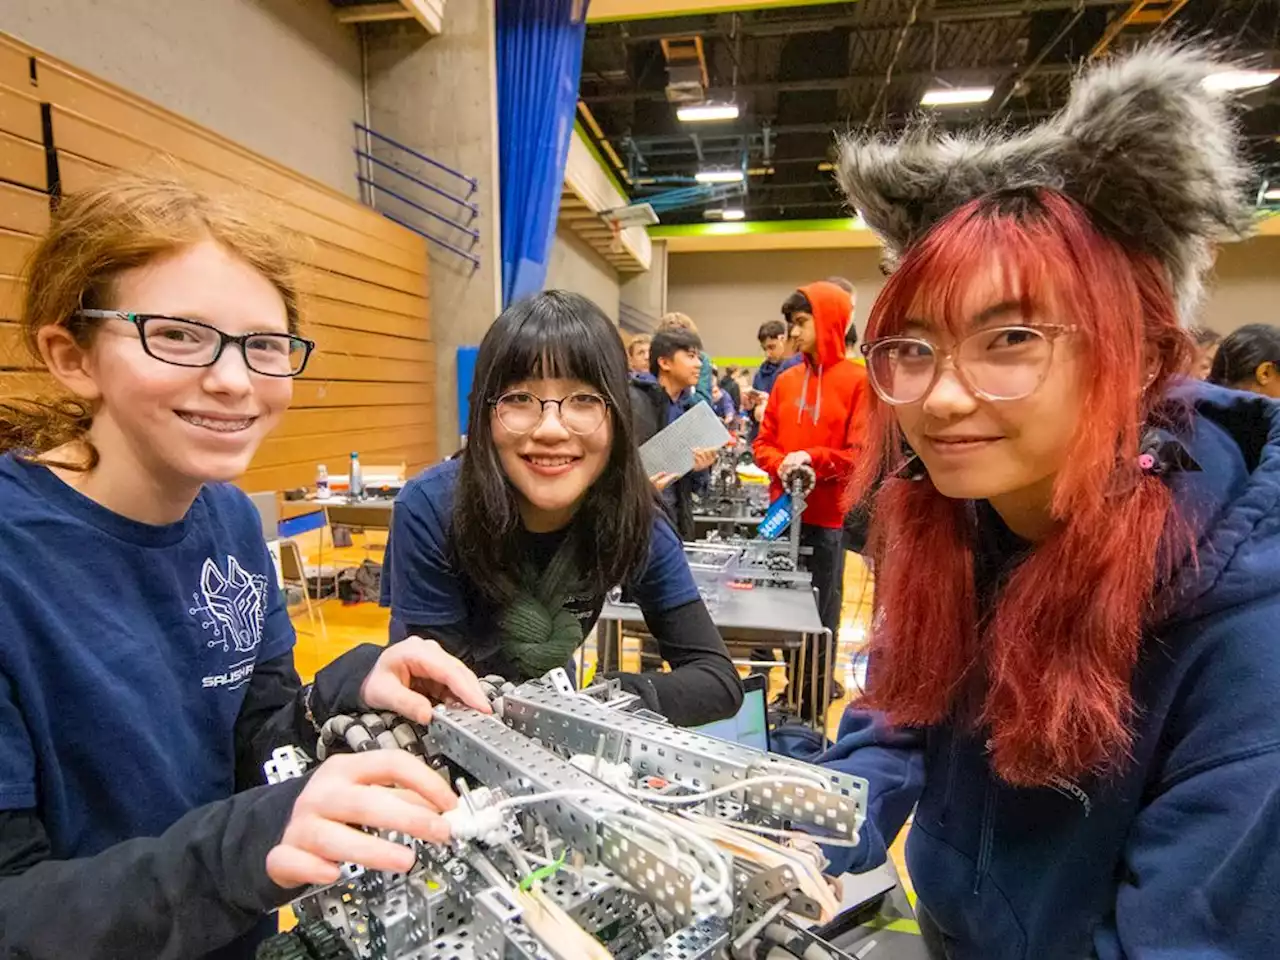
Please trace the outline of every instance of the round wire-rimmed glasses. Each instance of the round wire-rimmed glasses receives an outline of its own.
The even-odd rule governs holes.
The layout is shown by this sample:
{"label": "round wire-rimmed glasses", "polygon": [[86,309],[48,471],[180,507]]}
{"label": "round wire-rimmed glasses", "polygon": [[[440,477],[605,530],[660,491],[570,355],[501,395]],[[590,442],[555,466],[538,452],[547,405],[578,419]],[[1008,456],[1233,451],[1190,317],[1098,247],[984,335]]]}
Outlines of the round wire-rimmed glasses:
{"label": "round wire-rimmed glasses", "polygon": [[296,377],[302,373],[316,343],[297,335],[272,332],[256,332],[233,336],[203,322],[180,317],[112,310],[82,309],[75,315],[88,319],[120,319],[137,327],[144,351],[154,359],[177,366],[198,368],[213,366],[229,344],[238,348],[248,369],[257,374],[274,377]]}
{"label": "round wire-rimmed glasses", "polygon": [[950,361],[962,383],[975,395],[990,401],[1010,401],[1022,399],[1034,393],[1044,380],[1052,363],[1054,344],[1059,337],[1077,331],[1077,326],[1048,324],[1035,326],[1017,325],[984,328],[967,335],[946,352],[925,338],[900,336],[882,338],[864,343],[861,347],[873,388],[885,403],[900,405],[918,402],[928,395],[940,377],[943,366],[939,359]]}
{"label": "round wire-rimmed glasses", "polygon": [[578,392],[562,398],[542,398],[528,391],[510,391],[490,402],[501,425],[510,433],[520,435],[532,432],[542,422],[547,405],[555,404],[561,424],[571,433],[581,436],[593,433],[603,424],[610,404],[606,397],[590,392]]}

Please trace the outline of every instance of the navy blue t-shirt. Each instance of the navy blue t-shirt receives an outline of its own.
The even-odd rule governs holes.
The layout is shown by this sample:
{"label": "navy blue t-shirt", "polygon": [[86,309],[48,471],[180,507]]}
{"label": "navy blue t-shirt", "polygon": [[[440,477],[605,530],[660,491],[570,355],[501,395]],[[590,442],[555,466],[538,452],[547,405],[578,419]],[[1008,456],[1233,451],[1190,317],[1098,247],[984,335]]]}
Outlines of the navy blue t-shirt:
{"label": "navy blue t-shirt", "polygon": [[[452,627],[468,640],[467,660],[478,674],[518,675],[502,655],[497,609],[481,593],[476,584],[453,566],[450,547],[454,493],[461,464],[455,460],[433,467],[411,480],[397,497],[383,571],[382,603],[391,607],[393,621],[401,626]],[[662,613],[700,599],[679,539],[665,518],[656,513],[651,537],[648,564],[638,580],[627,586],[629,597],[647,614]],[[571,597],[565,606],[578,617],[584,636],[593,628],[604,603],[603,595]],[[539,566],[549,562],[566,533],[525,534],[527,554]]]}
{"label": "navy blue t-shirt", "polygon": [[46,468],[0,455],[0,809],[36,809],[49,836],[54,860],[90,856],[131,837],[159,835],[190,810],[231,795],[234,788],[234,725],[256,664],[289,653],[295,640],[255,509],[245,495],[230,485],[205,485],[184,520],[165,526],[146,525],[120,516],[73,490]]}

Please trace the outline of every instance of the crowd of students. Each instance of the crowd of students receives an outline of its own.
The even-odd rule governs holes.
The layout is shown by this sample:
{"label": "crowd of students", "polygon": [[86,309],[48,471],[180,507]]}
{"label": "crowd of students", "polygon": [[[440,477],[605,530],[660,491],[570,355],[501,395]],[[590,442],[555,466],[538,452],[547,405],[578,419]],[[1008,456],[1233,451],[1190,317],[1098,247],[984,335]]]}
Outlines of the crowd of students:
{"label": "crowd of students", "polygon": [[[1196,48],[1153,46],[1087,73],[1063,116],[1008,143],[993,134],[848,139],[838,162],[840,184],[885,245],[893,271],[869,315],[863,365],[849,360],[854,291],[835,279],[800,286],[759,331],[765,358],[737,405],[751,412],[753,453],[778,492],[794,469],[816,474],[803,529],[824,623],[837,629],[848,510],[856,495],[873,504],[868,544],[877,582],[868,695],[845,712],[834,748],[780,739],[778,749],[868,780],[869,815],[859,847],[827,850],[832,874],[874,866],[914,809],[907,852],[925,941],[933,958],[1271,957],[1280,945],[1280,716],[1274,706],[1280,683],[1280,353],[1275,326],[1247,325],[1216,344],[1205,385],[1189,379],[1197,345],[1181,324],[1195,315],[1211,243],[1248,230],[1243,149],[1224,103],[1203,81],[1222,66]],[[342,862],[403,872],[415,855],[377,830],[445,842],[452,790],[419,760],[395,750],[332,758],[310,776],[264,787],[261,762],[280,744],[312,750],[331,714],[386,709],[425,723],[441,698],[490,710],[476,672],[523,681],[569,661],[617,585],[638,603],[671,671],[616,676],[648,706],[687,726],[734,714],[742,687],[682,553],[684,478],[645,476],[638,444],[698,404],[726,393],[688,316],[668,316],[649,341],[624,347],[611,321],[583,297],[552,290],[511,306],[490,326],[479,349],[465,451],[411,480],[397,500],[383,580],[395,643],[357,646],[303,685],[293,667],[293,634],[253,505],[232,485],[286,409],[311,352],[283,239],[248,212],[172,181],[123,178],[61,200],[26,272],[23,337],[64,395],[0,402],[0,955],[26,957],[249,957],[276,909],[309,884],[336,881]]]}

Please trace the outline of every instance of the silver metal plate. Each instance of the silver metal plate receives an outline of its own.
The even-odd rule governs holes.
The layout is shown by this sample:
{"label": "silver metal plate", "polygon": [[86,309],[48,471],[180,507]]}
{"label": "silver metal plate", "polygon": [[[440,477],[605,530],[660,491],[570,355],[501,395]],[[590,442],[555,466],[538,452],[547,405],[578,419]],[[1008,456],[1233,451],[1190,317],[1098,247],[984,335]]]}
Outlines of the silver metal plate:
{"label": "silver metal plate", "polygon": [[[516,793],[525,792],[517,787],[521,782],[539,793],[563,789],[579,789],[596,792],[606,789],[598,781],[568,764],[530,739],[507,727],[495,717],[464,710],[447,710],[437,705],[434,719],[423,742],[430,754],[442,754],[489,786],[502,786]],[[553,799],[522,808],[548,821],[557,836],[595,862],[597,829],[603,808],[588,798],[575,798]]]}
{"label": "silver metal plate", "polygon": [[624,828],[605,823],[601,832],[601,861],[647,898],[676,917],[679,922],[687,922],[691,915],[692,878],[675,864],[669,863],[644,840]]}
{"label": "silver metal plate", "polygon": [[861,822],[859,809],[852,798],[787,782],[774,784],[759,784],[746,788],[746,798],[748,805],[763,812],[815,827],[830,835],[846,839],[856,839]]}
{"label": "silver metal plate", "polygon": [[642,955],[641,960],[711,960],[715,951],[728,942],[729,933],[726,921],[719,918],[705,918],[676,933],[659,946]]}

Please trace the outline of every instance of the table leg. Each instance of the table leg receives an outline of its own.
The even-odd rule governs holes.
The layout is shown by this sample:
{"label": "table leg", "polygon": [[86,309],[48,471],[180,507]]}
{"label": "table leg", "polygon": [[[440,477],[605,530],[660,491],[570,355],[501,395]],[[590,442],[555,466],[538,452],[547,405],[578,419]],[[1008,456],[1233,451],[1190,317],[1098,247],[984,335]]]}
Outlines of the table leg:
{"label": "table leg", "polygon": [[827,729],[826,716],[832,696],[833,682],[835,666],[835,644],[833,635],[830,630],[824,630],[825,637],[827,670],[823,682],[823,693],[822,706],[820,710],[821,734],[823,749],[827,748],[829,744]]}
{"label": "table leg", "polygon": [[810,689],[812,710],[811,715],[811,721],[816,728],[823,726],[822,722],[823,708],[818,704],[819,684],[819,679],[818,675],[822,666],[820,654],[820,646],[822,642],[822,634],[815,632],[813,653],[814,665],[811,673],[807,678]]}
{"label": "table leg", "polygon": [[794,682],[789,682],[788,689],[794,688],[796,693],[794,706],[796,715],[799,716],[803,702],[803,687],[807,680],[808,658],[808,636],[804,635],[797,651],[798,666]]}

